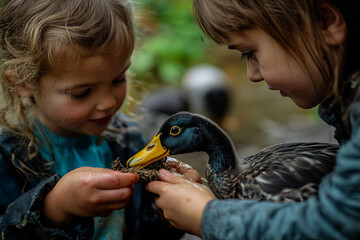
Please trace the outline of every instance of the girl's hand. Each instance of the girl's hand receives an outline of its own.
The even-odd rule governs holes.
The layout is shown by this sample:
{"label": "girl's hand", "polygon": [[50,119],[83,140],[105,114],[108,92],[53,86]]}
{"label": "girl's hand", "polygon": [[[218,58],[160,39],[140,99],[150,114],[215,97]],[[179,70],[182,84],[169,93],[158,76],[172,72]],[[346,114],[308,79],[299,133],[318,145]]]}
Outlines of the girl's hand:
{"label": "girl's hand", "polygon": [[193,182],[197,182],[201,184],[202,182],[201,178],[198,172],[189,165],[180,161],[177,160],[177,159],[169,157],[167,157],[166,164],[170,170],[171,172],[179,174],[182,177],[188,180]]}
{"label": "girl's hand", "polygon": [[101,168],[81,167],[70,172],[63,176],[53,189],[47,194],[44,200],[43,213],[50,219],[61,227],[66,227],[71,223],[71,219],[75,216],[85,217],[106,216],[110,215],[113,210],[120,209],[126,206],[129,201],[133,191],[134,187],[138,180],[138,175],[131,173],[124,173],[107,169]]}
{"label": "girl's hand", "polygon": [[162,210],[164,216],[174,227],[199,236],[201,235],[201,222],[203,211],[209,201],[215,198],[212,192],[206,187],[198,183],[194,183],[176,175],[171,173],[164,169],[159,170],[161,181],[154,181],[149,183],[145,188],[149,191],[159,195],[155,202],[156,207]]}

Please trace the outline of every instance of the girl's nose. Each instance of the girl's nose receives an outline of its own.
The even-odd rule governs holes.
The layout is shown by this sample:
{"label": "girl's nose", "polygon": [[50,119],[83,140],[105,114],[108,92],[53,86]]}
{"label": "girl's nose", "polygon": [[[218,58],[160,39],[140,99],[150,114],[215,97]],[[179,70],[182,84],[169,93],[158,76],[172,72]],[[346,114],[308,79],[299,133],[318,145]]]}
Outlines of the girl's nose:
{"label": "girl's nose", "polygon": [[256,63],[248,62],[247,65],[247,73],[248,79],[252,81],[253,82],[259,82],[263,80],[263,78]]}
{"label": "girl's nose", "polygon": [[115,94],[111,91],[110,92],[106,92],[99,100],[97,107],[98,110],[102,111],[107,110],[113,108],[116,104],[116,98]]}

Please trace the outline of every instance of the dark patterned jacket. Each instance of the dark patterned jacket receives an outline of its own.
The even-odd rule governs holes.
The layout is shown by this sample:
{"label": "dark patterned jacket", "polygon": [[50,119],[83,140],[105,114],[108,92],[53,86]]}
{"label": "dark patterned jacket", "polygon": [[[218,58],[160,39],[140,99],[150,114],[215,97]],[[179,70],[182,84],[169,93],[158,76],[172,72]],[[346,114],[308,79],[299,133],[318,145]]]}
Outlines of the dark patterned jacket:
{"label": "dark patterned jacket", "polygon": [[[94,222],[93,218],[77,218],[74,222],[72,226],[65,230],[59,228],[47,218],[41,211],[44,197],[55,185],[61,177],[50,170],[45,170],[40,167],[45,165],[40,153],[31,162],[35,169],[28,169],[20,164],[19,159],[26,163],[28,159],[26,147],[26,141],[9,133],[3,132],[0,136],[0,140],[1,144],[0,149],[0,215],[2,239],[91,239],[94,229]],[[125,239],[177,239],[181,237],[183,233],[171,227],[169,223],[160,219],[157,211],[153,203],[154,195],[146,191],[142,185],[137,184],[130,202],[125,209],[125,218],[126,226]],[[133,122],[123,115],[119,115],[113,119],[108,130],[103,134],[113,152],[114,159],[119,157],[124,165],[126,160],[144,147],[147,141]],[[33,174],[37,171],[41,171],[41,175]]]}

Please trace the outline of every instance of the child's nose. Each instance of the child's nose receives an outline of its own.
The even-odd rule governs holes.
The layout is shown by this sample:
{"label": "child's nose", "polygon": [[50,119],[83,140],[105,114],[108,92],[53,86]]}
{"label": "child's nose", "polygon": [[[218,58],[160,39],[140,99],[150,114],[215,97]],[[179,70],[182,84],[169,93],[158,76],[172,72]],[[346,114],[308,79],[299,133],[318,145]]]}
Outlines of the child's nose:
{"label": "child's nose", "polygon": [[252,63],[248,63],[247,66],[247,73],[248,79],[252,81],[253,82],[259,82],[263,80],[263,78],[260,71],[257,65],[257,64]]}
{"label": "child's nose", "polygon": [[113,108],[116,104],[116,97],[112,92],[108,92],[105,94],[100,98],[97,106],[98,110],[102,110],[100,111],[107,110]]}

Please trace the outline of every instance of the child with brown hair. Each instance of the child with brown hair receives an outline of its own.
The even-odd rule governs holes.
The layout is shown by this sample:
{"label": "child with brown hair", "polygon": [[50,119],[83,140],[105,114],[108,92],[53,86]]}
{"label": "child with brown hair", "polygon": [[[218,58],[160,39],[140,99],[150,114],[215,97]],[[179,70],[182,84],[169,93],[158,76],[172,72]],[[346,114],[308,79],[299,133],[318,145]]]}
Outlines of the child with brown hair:
{"label": "child with brown hair", "polygon": [[360,54],[360,34],[358,24],[360,9],[360,1],[318,0],[194,0],[194,7],[196,18],[203,31],[217,43],[226,45],[231,49],[239,51],[246,60],[248,78],[254,82],[265,81],[270,90],[279,91],[282,96],[291,98],[298,107],[311,108],[320,104],[319,113],[323,120],[336,128],[335,136],[341,145],[336,161],[335,171],[324,177],[319,187],[319,194],[299,203],[280,203],[250,200],[217,200],[206,187],[192,183],[166,171],[161,169],[161,181],[150,182],[147,186],[148,190],[159,195],[155,205],[162,210],[165,216],[175,227],[198,235],[206,239],[360,239],[360,98],[359,81],[360,65],[357,59]]}

